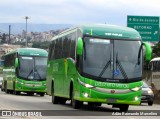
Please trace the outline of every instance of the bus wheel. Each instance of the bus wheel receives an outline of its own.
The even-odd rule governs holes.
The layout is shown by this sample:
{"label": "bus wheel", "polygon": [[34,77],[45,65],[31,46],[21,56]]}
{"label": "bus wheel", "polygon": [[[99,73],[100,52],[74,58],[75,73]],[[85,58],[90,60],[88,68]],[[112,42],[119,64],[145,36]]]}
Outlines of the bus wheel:
{"label": "bus wheel", "polygon": [[44,93],[39,93],[40,96],[44,96],[46,94]]}
{"label": "bus wheel", "polygon": [[148,104],[150,106],[154,105],[153,104],[153,101],[149,101]]}
{"label": "bus wheel", "polygon": [[10,94],[13,94],[14,91],[12,90],[10,90]]}
{"label": "bus wheel", "polygon": [[101,106],[103,104],[98,102],[94,104],[96,105],[94,106]]}
{"label": "bus wheel", "polygon": [[102,104],[103,103],[95,102],[88,102],[88,106],[101,106]]}
{"label": "bus wheel", "polygon": [[53,86],[51,91],[52,93],[52,103],[54,104],[58,104],[58,97],[54,95],[54,88]]}
{"label": "bus wheel", "polygon": [[8,95],[9,93],[9,91],[6,87],[5,91]]}
{"label": "bus wheel", "polygon": [[83,102],[79,101],[74,99],[74,94],[72,90],[71,100],[71,104],[74,109],[80,109],[83,104]]}
{"label": "bus wheel", "polygon": [[66,99],[64,98],[59,98],[59,103],[61,104],[65,104],[66,103]]}
{"label": "bus wheel", "polygon": [[29,96],[31,96],[35,93],[31,92],[27,92],[28,97]]}
{"label": "bus wheel", "polygon": [[7,81],[5,84],[5,91],[8,95],[9,91],[7,88]]}
{"label": "bus wheel", "polygon": [[94,106],[94,103],[92,102],[88,102],[88,106]]}
{"label": "bus wheel", "polygon": [[19,91],[14,90],[14,94],[17,95],[21,94],[20,93]]}
{"label": "bus wheel", "polygon": [[127,104],[121,104],[123,105],[119,105],[120,111],[124,112],[128,111],[129,105]]}

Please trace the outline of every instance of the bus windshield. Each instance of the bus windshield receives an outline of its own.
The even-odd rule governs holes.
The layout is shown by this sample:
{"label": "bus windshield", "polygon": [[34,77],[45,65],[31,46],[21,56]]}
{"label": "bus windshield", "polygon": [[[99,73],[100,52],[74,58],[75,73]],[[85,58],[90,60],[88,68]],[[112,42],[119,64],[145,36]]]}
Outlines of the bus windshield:
{"label": "bus windshield", "polygon": [[89,77],[90,78],[94,79],[95,78],[98,80],[105,79],[105,81],[115,82],[123,82],[127,81],[132,82],[132,78],[134,80],[139,80],[142,75],[142,52],[140,55],[140,63],[139,65],[137,61],[139,50],[141,45],[140,41],[130,40],[116,40],[93,38],[86,37],[85,39],[84,37],[84,44],[83,63],[83,68],[82,70],[84,75]]}
{"label": "bus windshield", "polygon": [[19,77],[23,78],[27,80],[46,80],[46,69],[47,61],[47,57],[37,57],[23,56],[19,56]]}

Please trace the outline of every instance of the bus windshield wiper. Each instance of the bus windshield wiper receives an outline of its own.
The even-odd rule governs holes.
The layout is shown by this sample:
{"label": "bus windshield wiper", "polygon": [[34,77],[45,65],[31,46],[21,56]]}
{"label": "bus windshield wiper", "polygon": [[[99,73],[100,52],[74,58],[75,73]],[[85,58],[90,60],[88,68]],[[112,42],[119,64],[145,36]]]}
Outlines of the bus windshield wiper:
{"label": "bus windshield wiper", "polygon": [[39,77],[41,79],[42,79],[37,69],[36,68],[33,72],[33,68],[28,75],[27,78],[31,75],[32,71],[34,74],[33,78],[34,77],[35,79],[35,71],[36,73]]}
{"label": "bus windshield wiper", "polygon": [[118,65],[119,67],[119,68],[122,74],[125,79],[128,79],[127,75],[119,60],[118,59],[118,52],[116,55],[116,70]]}
{"label": "bus windshield wiper", "polygon": [[28,80],[28,78],[31,74],[33,72],[33,68],[28,75],[27,78]]}
{"label": "bus windshield wiper", "polygon": [[42,79],[37,69],[35,67],[35,71],[38,75],[41,81],[41,79]]}
{"label": "bus windshield wiper", "polygon": [[100,77],[104,74],[105,70],[108,68],[109,64],[111,68],[111,52],[110,54],[110,59],[106,64],[101,72],[98,77]]}

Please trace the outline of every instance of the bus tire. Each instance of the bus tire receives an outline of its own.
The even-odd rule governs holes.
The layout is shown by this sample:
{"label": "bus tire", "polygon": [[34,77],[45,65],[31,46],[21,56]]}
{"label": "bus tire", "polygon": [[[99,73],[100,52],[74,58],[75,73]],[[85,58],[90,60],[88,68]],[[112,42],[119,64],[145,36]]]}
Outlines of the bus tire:
{"label": "bus tire", "polygon": [[52,91],[51,89],[52,97],[52,103],[54,104],[58,104],[58,97],[54,95],[54,84],[52,84]]}
{"label": "bus tire", "polygon": [[95,106],[101,106],[103,104],[99,102],[97,102],[96,101]]}
{"label": "bus tire", "polygon": [[42,98],[45,94],[46,93],[39,93],[39,94]]}
{"label": "bus tire", "polygon": [[5,82],[5,93],[7,93],[8,95],[9,91],[7,88],[7,82]]}
{"label": "bus tire", "polygon": [[88,102],[88,106],[101,106],[102,104],[103,103],[95,102]]}
{"label": "bus tire", "polygon": [[74,99],[74,93],[72,89],[71,102],[71,104],[74,109],[80,109],[83,104],[83,102],[79,101]]}
{"label": "bus tire", "polygon": [[13,86],[13,94],[18,95],[21,93],[18,91],[16,91],[16,85],[14,81]]}
{"label": "bus tire", "polygon": [[27,92],[28,97],[29,96],[31,96],[35,93],[31,92]]}
{"label": "bus tire", "polygon": [[60,97],[59,98],[59,103],[61,104],[65,104],[67,99]]}
{"label": "bus tire", "polygon": [[123,104],[119,105],[119,107],[121,112],[125,112],[128,111],[129,105],[127,104]]}
{"label": "bus tire", "polygon": [[94,106],[94,102],[88,102],[88,106]]}
{"label": "bus tire", "polygon": [[21,94],[20,93],[19,91],[14,90],[14,94],[17,95]]}
{"label": "bus tire", "polygon": [[148,105],[151,106],[153,105],[153,101],[148,101]]}

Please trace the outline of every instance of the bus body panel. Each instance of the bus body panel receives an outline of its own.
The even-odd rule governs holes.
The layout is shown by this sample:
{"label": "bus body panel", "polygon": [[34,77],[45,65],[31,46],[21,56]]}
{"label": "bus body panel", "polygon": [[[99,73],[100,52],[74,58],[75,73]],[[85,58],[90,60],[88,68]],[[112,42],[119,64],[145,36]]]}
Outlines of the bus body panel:
{"label": "bus body panel", "polygon": [[[105,82],[97,81],[80,76],[80,75],[76,70],[75,66],[71,60],[66,60],[68,61],[64,62],[65,59],[61,60],[48,62],[48,65],[53,66],[52,69],[47,69],[53,73],[48,74],[47,80],[48,84],[47,83],[48,94],[51,95],[51,82],[49,81],[53,81],[54,83],[54,95],[57,96],[65,98],[70,98],[70,85],[72,81],[73,83],[73,87],[75,94],[75,99],[80,101],[93,102],[109,103],[126,104],[135,105],[139,105],[141,100],[141,95],[142,91],[140,90],[136,92],[129,90],[131,89],[142,86],[142,81],[130,83],[117,83],[119,84]],[[81,80],[87,84],[89,84],[94,86],[103,90],[108,89],[110,92],[100,91],[93,88],[94,89],[90,89],[85,87],[79,83],[78,79]],[[64,64],[63,66],[61,65],[67,62],[68,63],[68,67],[67,76],[65,73],[64,68]],[[118,94],[116,94],[116,90],[121,90],[122,93]],[[85,93],[86,93],[90,96],[88,97],[84,97]],[[111,91],[113,91],[111,89],[115,90],[115,93],[112,94]],[[117,101],[115,102],[110,102],[112,99]],[[136,97],[137,99],[137,100],[135,99]],[[123,92],[124,89],[124,94]]]}

